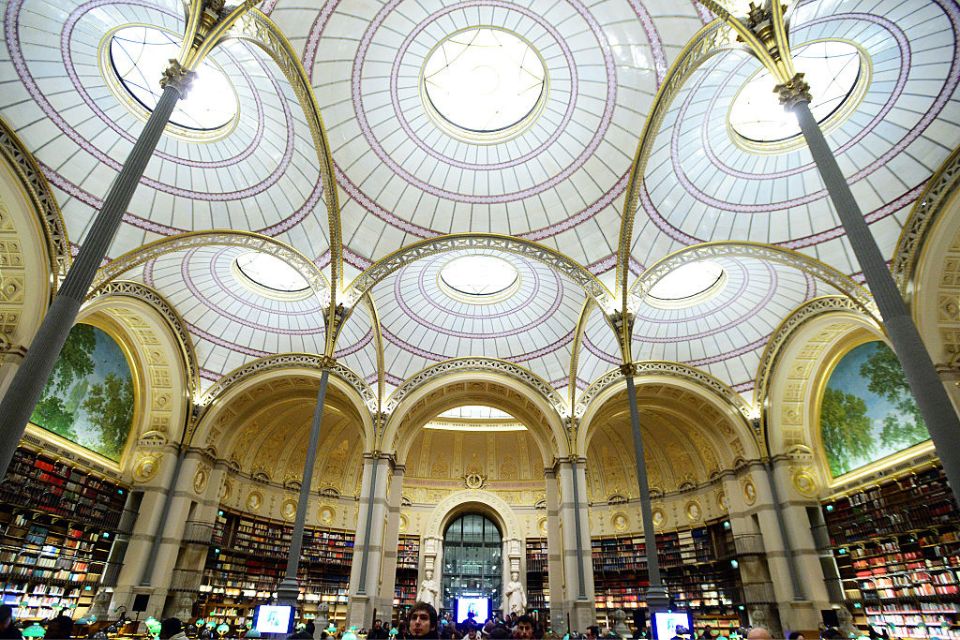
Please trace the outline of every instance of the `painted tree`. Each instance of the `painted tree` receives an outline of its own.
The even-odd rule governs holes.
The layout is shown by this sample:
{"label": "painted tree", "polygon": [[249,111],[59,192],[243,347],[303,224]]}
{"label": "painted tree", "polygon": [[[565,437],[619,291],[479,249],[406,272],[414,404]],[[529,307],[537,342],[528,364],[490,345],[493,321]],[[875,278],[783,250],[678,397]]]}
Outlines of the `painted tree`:
{"label": "painted tree", "polygon": [[897,408],[897,412],[889,414],[885,417],[880,439],[882,447],[899,449],[917,444],[929,438],[927,429],[908,385],[904,372],[896,355],[886,344],[878,343],[874,353],[860,366],[860,374],[869,381],[868,388],[871,392],[887,399]]}
{"label": "painted tree", "polygon": [[31,417],[32,422],[65,438],[76,441],[77,435],[73,428],[76,416],[77,403],[68,398],[65,403],[63,396],[75,380],[81,380],[93,373],[95,366],[93,355],[96,345],[95,328],[89,325],[79,324],[72,328],[59,358]]}
{"label": "painted tree", "polygon": [[821,422],[823,442],[831,472],[835,478],[857,467],[856,460],[869,459],[875,449],[875,444],[871,429],[871,421],[866,414],[867,408],[863,399],[855,395],[827,387],[821,406]]}
{"label": "painted tree", "polygon": [[133,416],[134,398],[132,380],[128,378],[121,378],[112,373],[108,373],[102,384],[93,385],[82,405],[92,424],[100,430],[101,454],[119,462],[130,429]]}

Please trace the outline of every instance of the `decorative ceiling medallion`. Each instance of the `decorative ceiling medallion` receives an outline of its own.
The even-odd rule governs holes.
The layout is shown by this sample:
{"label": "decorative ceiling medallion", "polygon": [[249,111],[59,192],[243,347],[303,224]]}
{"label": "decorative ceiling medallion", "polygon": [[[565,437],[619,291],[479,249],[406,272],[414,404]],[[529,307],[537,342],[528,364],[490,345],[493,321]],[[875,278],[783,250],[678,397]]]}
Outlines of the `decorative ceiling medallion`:
{"label": "decorative ceiling medallion", "polygon": [[[163,91],[160,85],[160,79],[170,60],[178,57],[181,42],[178,34],[162,28],[137,24],[126,24],[107,32],[100,42],[99,62],[101,74],[115,97],[140,119],[147,121]],[[228,76],[212,58],[207,58],[196,71],[197,75],[186,97],[178,100],[165,131],[176,137],[195,142],[208,142],[220,139],[232,132],[239,120],[239,98]]]}
{"label": "decorative ceiling medallion", "polygon": [[645,302],[654,307],[672,309],[691,307],[710,299],[722,291],[727,281],[727,272],[717,263],[706,259],[683,264],[668,272],[653,284],[647,293]]}
{"label": "decorative ceiling medallion", "polygon": [[547,65],[533,45],[516,33],[500,28],[484,26],[460,30],[441,40],[426,56],[420,79],[421,95],[426,111],[441,130],[463,141],[480,144],[492,144],[502,142],[521,134],[533,123],[543,110],[548,92]]}
{"label": "decorative ceiling medallion", "polygon": [[486,476],[480,473],[469,473],[464,476],[464,484],[466,488],[475,490],[480,489],[485,485],[486,480]]}
{"label": "decorative ceiling medallion", "polygon": [[[819,40],[803,44],[794,51],[795,66],[811,87],[812,101],[809,109],[826,132],[842,123],[859,106],[871,81],[871,61],[865,50],[857,44],[844,40]],[[776,82],[766,69],[761,69],[751,75],[738,92],[731,104],[727,120],[731,137],[737,145],[746,150],[761,153],[781,153],[805,146],[795,115],[782,107],[774,90]]]}
{"label": "decorative ceiling medallion", "polygon": [[438,280],[439,289],[454,300],[471,304],[491,304],[504,301],[519,290],[521,283],[521,278],[516,268],[509,262],[503,258],[482,254],[470,254],[454,258],[445,264],[439,271]]}
{"label": "decorative ceiling medallion", "polygon": [[255,293],[268,298],[287,301],[301,300],[310,297],[314,292],[305,277],[289,263],[276,256],[261,252],[249,252],[239,256],[233,261],[232,270],[237,281]]}

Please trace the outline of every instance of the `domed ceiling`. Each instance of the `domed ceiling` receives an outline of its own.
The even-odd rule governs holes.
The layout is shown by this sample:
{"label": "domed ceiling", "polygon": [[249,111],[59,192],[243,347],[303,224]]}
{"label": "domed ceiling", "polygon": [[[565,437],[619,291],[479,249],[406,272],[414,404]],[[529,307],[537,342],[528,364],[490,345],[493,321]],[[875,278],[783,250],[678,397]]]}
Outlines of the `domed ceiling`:
{"label": "domed ceiling", "polygon": [[[806,148],[777,108],[767,108],[769,80],[754,59],[735,47],[721,49],[692,66],[678,90],[663,93],[655,125],[640,139],[673,63],[702,50],[686,46],[713,17],[693,1],[631,0],[534,2],[530,0],[387,0],[361,3],[267,0],[247,25],[216,48],[192,98],[180,104],[133,198],[101,276],[139,281],[166,298],[182,317],[199,359],[203,389],[261,358],[290,353],[322,354],[326,346],[323,310],[333,296],[348,307],[333,354],[381,408],[423,370],[460,357],[519,367],[573,410],[579,393],[622,363],[622,349],[609,321],[621,305],[615,274],[620,266],[636,318],[630,348],[633,359],[678,362],[703,370],[752,401],[761,355],[771,334],[800,305],[824,294],[863,297],[856,265]],[[791,38],[798,64],[819,92],[812,105],[884,253],[891,259],[904,220],[932,174],[960,142],[958,107],[960,7],[950,0],[808,1],[789,6]],[[58,198],[71,242],[78,248],[158,94],[155,71],[184,29],[184,7],[175,0],[2,0],[3,48],[0,58],[0,114],[35,156]],[[295,89],[299,65],[277,52],[276,43],[290,46],[314,96]],[[283,38],[259,42],[271,21]],[[314,100],[323,119],[324,133],[310,115]]]}

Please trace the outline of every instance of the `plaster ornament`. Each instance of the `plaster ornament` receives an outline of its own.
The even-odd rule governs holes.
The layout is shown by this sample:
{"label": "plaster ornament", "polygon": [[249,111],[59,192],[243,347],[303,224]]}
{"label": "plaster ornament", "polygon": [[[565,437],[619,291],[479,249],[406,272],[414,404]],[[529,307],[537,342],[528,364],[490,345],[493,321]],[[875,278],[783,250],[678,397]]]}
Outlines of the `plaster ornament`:
{"label": "plaster ornament", "polygon": [[232,484],[229,479],[224,481],[220,489],[219,497],[222,502],[225,502],[229,500],[232,494]]}
{"label": "plaster ornament", "polygon": [[407,517],[401,514],[399,520],[399,531],[403,532],[408,530],[409,523]]}
{"label": "plaster ornament", "polygon": [[296,517],[297,503],[294,499],[287,499],[282,503],[281,508],[281,514],[284,519],[288,520],[292,520]]}
{"label": "plaster ornament", "polygon": [[320,507],[318,514],[320,522],[325,524],[329,524],[333,523],[336,513],[332,506],[324,505]]}
{"label": "plaster ornament", "polygon": [[702,512],[700,504],[696,501],[690,501],[686,506],[686,514],[688,519],[692,522],[696,522],[700,520],[702,516]]}
{"label": "plaster ornament", "polygon": [[541,536],[546,536],[548,532],[548,521],[546,517],[538,519],[537,528]]}
{"label": "plaster ornament", "polygon": [[486,477],[480,473],[469,473],[464,476],[464,481],[466,489],[480,489],[485,485]]}
{"label": "plaster ornament", "polygon": [[147,454],[138,458],[133,468],[133,476],[135,481],[142,483],[147,482],[153,478],[158,473],[161,455],[151,454]]}
{"label": "plaster ornament", "polygon": [[660,528],[664,525],[665,521],[665,516],[662,510],[658,508],[653,511],[653,522],[655,527]]}
{"label": "plaster ornament", "polygon": [[716,496],[716,501],[719,508],[722,512],[727,512],[729,508],[727,494],[723,491],[719,491]]}
{"label": "plaster ornament", "polygon": [[251,511],[257,511],[262,506],[263,502],[263,498],[262,494],[256,491],[252,491],[252,492],[248,494],[246,501],[246,508]]}
{"label": "plaster ornament", "polygon": [[619,532],[626,531],[629,523],[627,518],[625,514],[621,513],[616,513],[612,518],[612,523],[615,530]]}
{"label": "plaster ornament", "polygon": [[201,466],[201,467],[197,469],[193,482],[193,487],[195,494],[202,495],[207,485],[209,478],[209,473],[206,467]]}
{"label": "plaster ornament", "polygon": [[816,497],[818,490],[817,483],[809,468],[802,468],[794,471],[792,478],[792,484],[798,493],[806,497]]}
{"label": "plaster ornament", "polygon": [[744,498],[747,505],[751,505],[755,504],[757,497],[756,487],[751,480],[748,478],[744,480],[742,485]]}

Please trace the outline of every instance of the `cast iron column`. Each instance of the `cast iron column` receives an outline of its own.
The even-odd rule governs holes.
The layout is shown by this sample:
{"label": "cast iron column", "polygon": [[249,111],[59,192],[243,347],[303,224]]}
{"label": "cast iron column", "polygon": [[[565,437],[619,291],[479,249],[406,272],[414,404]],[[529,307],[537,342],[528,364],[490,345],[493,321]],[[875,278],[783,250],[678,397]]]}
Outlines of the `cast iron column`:
{"label": "cast iron column", "polygon": [[185,95],[194,74],[184,70],[175,62],[164,75],[163,93],[120,172],[115,179],[99,213],[96,218],[39,329],[24,359],[0,404],[0,478],[5,474],[21,437],[52,371],[97,271],[106,255],[139,182],[178,100]]}
{"label": "cast iron column", "polygon": [[911,390],[934,443],[950,485],[955,491],[960,491],[960,447],[955,446],[960,434],[960,421],[879,248],[820,128],[809,109],[809,88],[801,77],[796,77],[789,87],[780,89],[781,101],[797,115],[800,127],[852,248],[879,309],[888,335],[902,366]]}
{"label": "cast iron column", "polygon": [[669,595],[663,583],[660,568],[645,459],[644,448],[641,435],[639,409],[637,403],[634,376],[634,364],[625,364],[621,368],[627,383],[627,391],[630,409],[632,433],[635,451],[636,469],[639,485],[640,501],[649,579],[649,586],[645,596],[649,613],[659,610],[666,610],[669,606]]}

